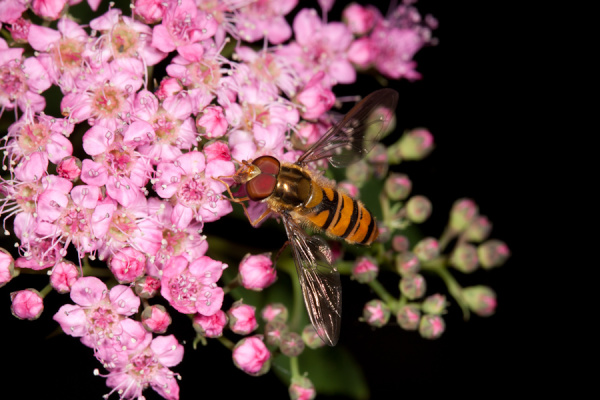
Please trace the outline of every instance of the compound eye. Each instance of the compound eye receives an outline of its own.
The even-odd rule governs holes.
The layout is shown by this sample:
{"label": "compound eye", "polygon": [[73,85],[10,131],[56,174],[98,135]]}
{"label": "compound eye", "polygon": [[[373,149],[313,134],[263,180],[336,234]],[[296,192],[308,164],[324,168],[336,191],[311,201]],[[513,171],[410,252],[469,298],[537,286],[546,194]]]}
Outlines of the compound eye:
{"label": "compound eye", "polygon": [[253,164],[257,166],[261,171],[263,173],[267,174],[278,175],[280,170],[280,164],[278,160],[273,157],[269,156],[261,156],[253,161]]}
{"label": "compound eye", "polygon": [[275,189],[277,184],[277,178],[271,174],[261,173],[246,183],[246,188],[249,198],[255,201],[259,201],[264,199],[271,195]]}

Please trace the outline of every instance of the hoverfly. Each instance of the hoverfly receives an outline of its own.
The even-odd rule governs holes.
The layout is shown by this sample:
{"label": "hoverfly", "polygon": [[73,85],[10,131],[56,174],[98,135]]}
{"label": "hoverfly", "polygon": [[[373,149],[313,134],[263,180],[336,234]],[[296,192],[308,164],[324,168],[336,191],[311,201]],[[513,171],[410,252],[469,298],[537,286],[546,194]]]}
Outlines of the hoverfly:
{"label": "hoverfly", "polygon": [[[389,113],[394,113],[399,94],[391,89],[381,89],[370,94],[354,106],[343,118],[315,143],[294,163],[282,162],[271,156],[262,156],[252,160],[243,161],[235,175],[220,178],[232,178],[236,184],[246,184],[247,197],[235,198],[227,184],[231,200],[241,203],[250,222],[254,226],[273,212],[282,218],[291,248],[306,308],[311,322],[319,336],[326,344],[333,346],[337,343],[341,324],[341,284],[339,272],[332,264],[332,252],[322,237],[308,235],[301,226],[307,226],[335,238],[341,238],[352,244],[370,245],[379,235],[375,219],[362,203],[337,189],[333,183],[308,168],[307,164],[326,158],[334,167],[344,167],[364,157],[372,148],[377,138],[387,127],[390,120]],[[265,202],[268,209],[253,222],[242,202],[247,200]],[[365,137],[368,130],[374,133],[372,141]]]}

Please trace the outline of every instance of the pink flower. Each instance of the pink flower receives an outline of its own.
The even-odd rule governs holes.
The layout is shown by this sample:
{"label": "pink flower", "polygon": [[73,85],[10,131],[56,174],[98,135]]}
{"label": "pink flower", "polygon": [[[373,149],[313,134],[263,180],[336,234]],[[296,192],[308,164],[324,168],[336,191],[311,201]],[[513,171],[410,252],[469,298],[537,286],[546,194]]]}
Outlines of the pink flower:
{"label": "pink flower", "polygon": [[122,399],[136,399],[143,398],[142,393],[146,388],[150,387],[165,399],[172,400],[179,399],[179,388],[175,374],[168,368],[178,365],[183,358],[184,348],[173,335],[156,337],[150,341],[144,341],[145,345],[133,351],[127,353],[125,358],[119,361],[115,366],[110,368],[107,378],[107,386],[118,392]]}
{"label": "pink flower", "polygon": [[94,54],[89,58],[103,60],[103,62],[109,61],[113,58],[138,58],[144,61],[145,65],[151,66],[156,64],[166,57],[166,53],[156,48],[151,45],[152,37],[152,29],[147,25],[137,21],[127,16],[122,15],[122,11],[116,8],[112,8],[103,15],[90,21],[90,28],[91,28],[101,33],[99,44],[93,47]]}
{"label": "pink flower", "polygon": [[73,89],[62,98],[60,107],[63,115],[68,115],[71,122],[77,123],[91,119],[94,126],[101,126],[112,132],[118,132],[125,125],[131,123],[132,107],[135,92],[141,88],[144,82],[144,74],[145,70],[142,62],[135,58],[119,58],[107,63],[102,64],[94,73],[82,75],[75,81]]}
{"label": "pink flower", "polygon": [[179,157],[172,163],[160,163],[157,167],[157,178],[153,187],[161,198],[173,198],[177,201],[172,214],[172,223],[179,229],[185,229],[194,220],[201,222],[211,222],[216,220],[232,211],[231,203],[219,195],[226,190],[226,186],[214,179],[220,176],[234,175],[235,168],[233,163],[221,160],[214,160],[206,164],[204,155],[197,151],[192,151]]}
{"label": "pink flower", "polygon": [[16,272],[14,269],[14,260],[10,253],[4,249],[0,247],[0,287],[4,286],[7,283],[14,277],[16,276]]}
{"label": "pink flower", "polygon": [[[15,42],[20,43],[27,43],[28,36],[30,28],[32,24],[28,19],[24,19],[21,17],[11,22],[13,23],[11,25],[6,27],[10,33]],[[3,15],[0,18],[0,23],[4,17],[4,12],[0,4],[0,15]],[[11,3],[19,3],[14,1]],[[0,3],[7,3],[6,1]]]}
{"label": "pink flower", "polygon": [[58,322],[65,333],[75,337],[81,337],[82,344],[97,349],[104,346],[109,346],[110,348],[122,346],[124,337],[119,336],[115,337],[115,332],[121,332],[124,328],[120,323],[138,311],[140,300],[129,287],[119,285],[115,286],[109,291],[104,283],[95,277],[81,277],[71,286],[70,297],[76,303],[63,305],[52,319]]}
{"label": "pink flower", "polygon": [[10,293],[12,303],[11,308],[12,314],[16,317],[20,319],[35,320],[40,316],[44,308],[43,299],[38,291],[34,289],[26,289]]}
{"label": "pink flower", "polygon": [[234,348],[232,354],[233,360],[236,367],[249,374],[255,376],[261,375],[267,372],[270,366],[270,360],[271,354],[264,343],[259,336],[254,336],[245,338],[238,342]]}
{"label": "pink flower", "polygon": [[28,36],[28,41],[32,47],[40,53],[38,59],[48,72],[50,80],[61,88],[64,93],[68,92],[76,87],[76,81],[81,78],[82,69],[84,65],[88,61],[85,56],[85,50],[89,37],[86,31],[78,24],[74,21],[68,18],[61,18],[57,24],[58,31],[47,27],[35,25],[31,25]]}
{"label": "pink flower", "polygon": [[276,270],[272,267],[272,261],[269,254],[253,255],[247,254],[241,262],[239,266],[239,270],[242,286],[248,289],[259,291],[271,285],[277,278]]}
{"label": "pink flower", "polygon": [[353,83],[356,79],[356,71],[348,60],[348,49],[353,40],[353,36],[349,29],[342,23],[334,22],[325,25],[314,9],[302,9],[294,19],[293,26],[296,42],[293,42],[277,51],[278,54],[289,56],[299,74],[304,82],[308,82],[315,73],[321,71],[326,74],[326,83],[330,86],[340,83],[345,84]]}
{"label": "pink flower", "polygon": [[110,269],[119,283],[131,283],[144,274],[145,268],[146,258],[143,253],[131,247],[124,247],[111,257],[109,264]]}
{"label": "pink flower", "polygon": [[227,325],[228,319],[227,315],[224,311],[220,310],[211,316],[207,316],[200,314],[196,314],[194,317],[193,324],[196,331],[201,335],[210,338],[214,338],[222,336],[223,329]]}
{"label": "pink flower", "polygon": [[0,110],[4,109],[11,110],[18,106],[24,112],[40,112],[46,107],[45,98],[40,94],[51,86],[46,70],[36,57],[30,57],[23,60],[22,56],[24,48],[9,48],[3,40],[0,43]]}
{"label": "pink flower", "polygon": [[184,0],[176,2],[169,2],[161,24],[154,26],[153,30],[152,45],[165,53],[169,53],[175,50],[182,51],[188,46],[211,37],[215,34],[218,24],[211,15],[199,10],[194,1],[190,0]]}
{"label": "pink flower", "polygon": [[242,303],[242,299],[233,304],[226,314],[229,316],[229,324],[232,331],[241,335],[246,335],[255,330],[258,326],[255,316],[255,307],[248,305]]}
{"label": "pink flower", "polygon": [[50,281],[53,288],[59,293],[68,293],[73,285],[79,277],[79,268],[75,266],[72,262],[61,261],[53,267],[50,277]]}
{"label": "pink flower", "polygon": [[173,226],[172,220],[174,212],[173,206],[167,202],[162,201],[156,198],[150,198],[148,202],[148,213],[152,217],[143,222],[149,226],[144,226],[144,232],[155,231],[158,233],[156,237],[158,248],[148,260],[146,267],[147,274],[154,277],[160,277],[161,271],[169,260],[176,256],[183,256],[190,262],[204,255],[208,248],[208,244],[204,235],[202,235],[202,222],[192,221],[185,229],[178,229]]}
{"label": "pink flower", "polygon": [[205,256],[200,257],[190,263],[181,255],[170,259],[164,268],[161,280],[161,294],[175,309],[182,313],[189,314],[198,313],[208,316],[215,314],[221,307],[224,295],[223,289],[215,285],[227,265]]}
{"label": "pink flower", "polygon": [[150,332],[159,333],[165,333],[172,320],[169,314],[165,308],[161,305],[151,305],[153,306],[146,307],[142,313],[141,318],[144,328]]}
{"label": "pink flower", "polygon": [[273,44],[280,44],[290,38],[292,32],[284,16],[297,6],[298,0],[261,0],[242,7],[236,14],[236,25],[238,33],[242,40],[249,42],[253,42],[265,37]]}

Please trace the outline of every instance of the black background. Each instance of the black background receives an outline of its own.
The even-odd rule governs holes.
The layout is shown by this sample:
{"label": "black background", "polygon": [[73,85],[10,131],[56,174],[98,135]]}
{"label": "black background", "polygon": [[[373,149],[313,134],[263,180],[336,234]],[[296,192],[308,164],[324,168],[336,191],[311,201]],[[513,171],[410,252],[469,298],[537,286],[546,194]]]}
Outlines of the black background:
{"label": "black background", "polygon": [[[413,192],[428,196],[433,202],[434,212],[425,229],[434,236],[441,234],[451,205],[457,198],[470,197],[478,203],[482,214],[487,215],[494,225],[492,237],[505,240],[513,255],[503,268],[457,277],[462,284],[487,284],[495,289],[499,301],[496,315],[488,318],[475,317],[465,323],[457,306],[453,303],[446,318],[447,330],[439,340],[428,341],[392,325],[375,330],[357,320],[364,302],[372,298],[367,288],[344,279],[344,323],[339,345],[348,348],[363,367],[373,399],[400,398],[409,395],[431,396],[440,393],[482,396],[512,390],[521,382],[533,389],[532,374],[541,364],[537,350],[541,333],[536,312],[541,300],[534,294],[539,284],[536,279],[537,268],[531,239],[534,223],[530,215],[536,210],[526,189],[535,185],[536,170],[525,161],[532,151],[528,144],[532,131],[527,111],[533,98],[526,85],[517,85],[517,77],[529,73],[525,56],[522,52],[519,13],[500,3],[472,1],[455,2],[422,0],[416,4],[422,14],[432,13],[441,23],[433,35],[440,40],[437,46],[424,49],[415,57],[424,79],[416,82],[390,82],[400,93],[398,112],[398,130],[424,126],[434,134],[437,149],[423,162],[400,164],[398,171],[408,173],[413,181]],[[53,293],[46,298],[44,314],[36,322],[20,321],[11,316],[9,293],[27,287],[43,288],[48,277],[17,278],[0,290],[0,338],[3,345],[2,382],[19,390],[20,398],[27,399],[50,394],[65,399],[99,398],[108,391],[103,378],[92,376],[93,369],[99,367],[90,350],[71,337],[56,333],[56,325],[50,318],[66,299]],[[262,398],[287,398],[287,390],[272,373],[256,378],[248,376],[233,367],[229,351],[215,343],[199,352],[192,352],[189,342],[193,335],[187,321],[175,320],[174,326],[184,325],[181,335],[188,340],[184,360],[175,370],[182,374],[181,399],[256,395]],[[375,81],[365,78],[366,84],[335,88],[338,94],[366,94],[378,87]],[[330,20],[339,20],[341,4],[331,12]],[[149,389],[144,395],[149,399],[160,398]]]}

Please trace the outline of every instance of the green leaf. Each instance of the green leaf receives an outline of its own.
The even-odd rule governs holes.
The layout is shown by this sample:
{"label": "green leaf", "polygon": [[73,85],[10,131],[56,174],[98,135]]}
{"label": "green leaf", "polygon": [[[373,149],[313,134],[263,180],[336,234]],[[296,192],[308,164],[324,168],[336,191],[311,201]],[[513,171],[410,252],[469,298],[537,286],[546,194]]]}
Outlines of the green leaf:
{"label": "green leaf", "polygon": [[[314,385],[318,394],[333,395],[343,395],[358,400],[369,399],[369,389],[364,376],[360,367],[349,351],[340,346],[335,347],[325,347],[313,350],[307,348],[299,357],[299,366],[301,374],[305,372]],[[275,372],[289,387],[290,377],[289,358],[280,354],[274,360]]]}

